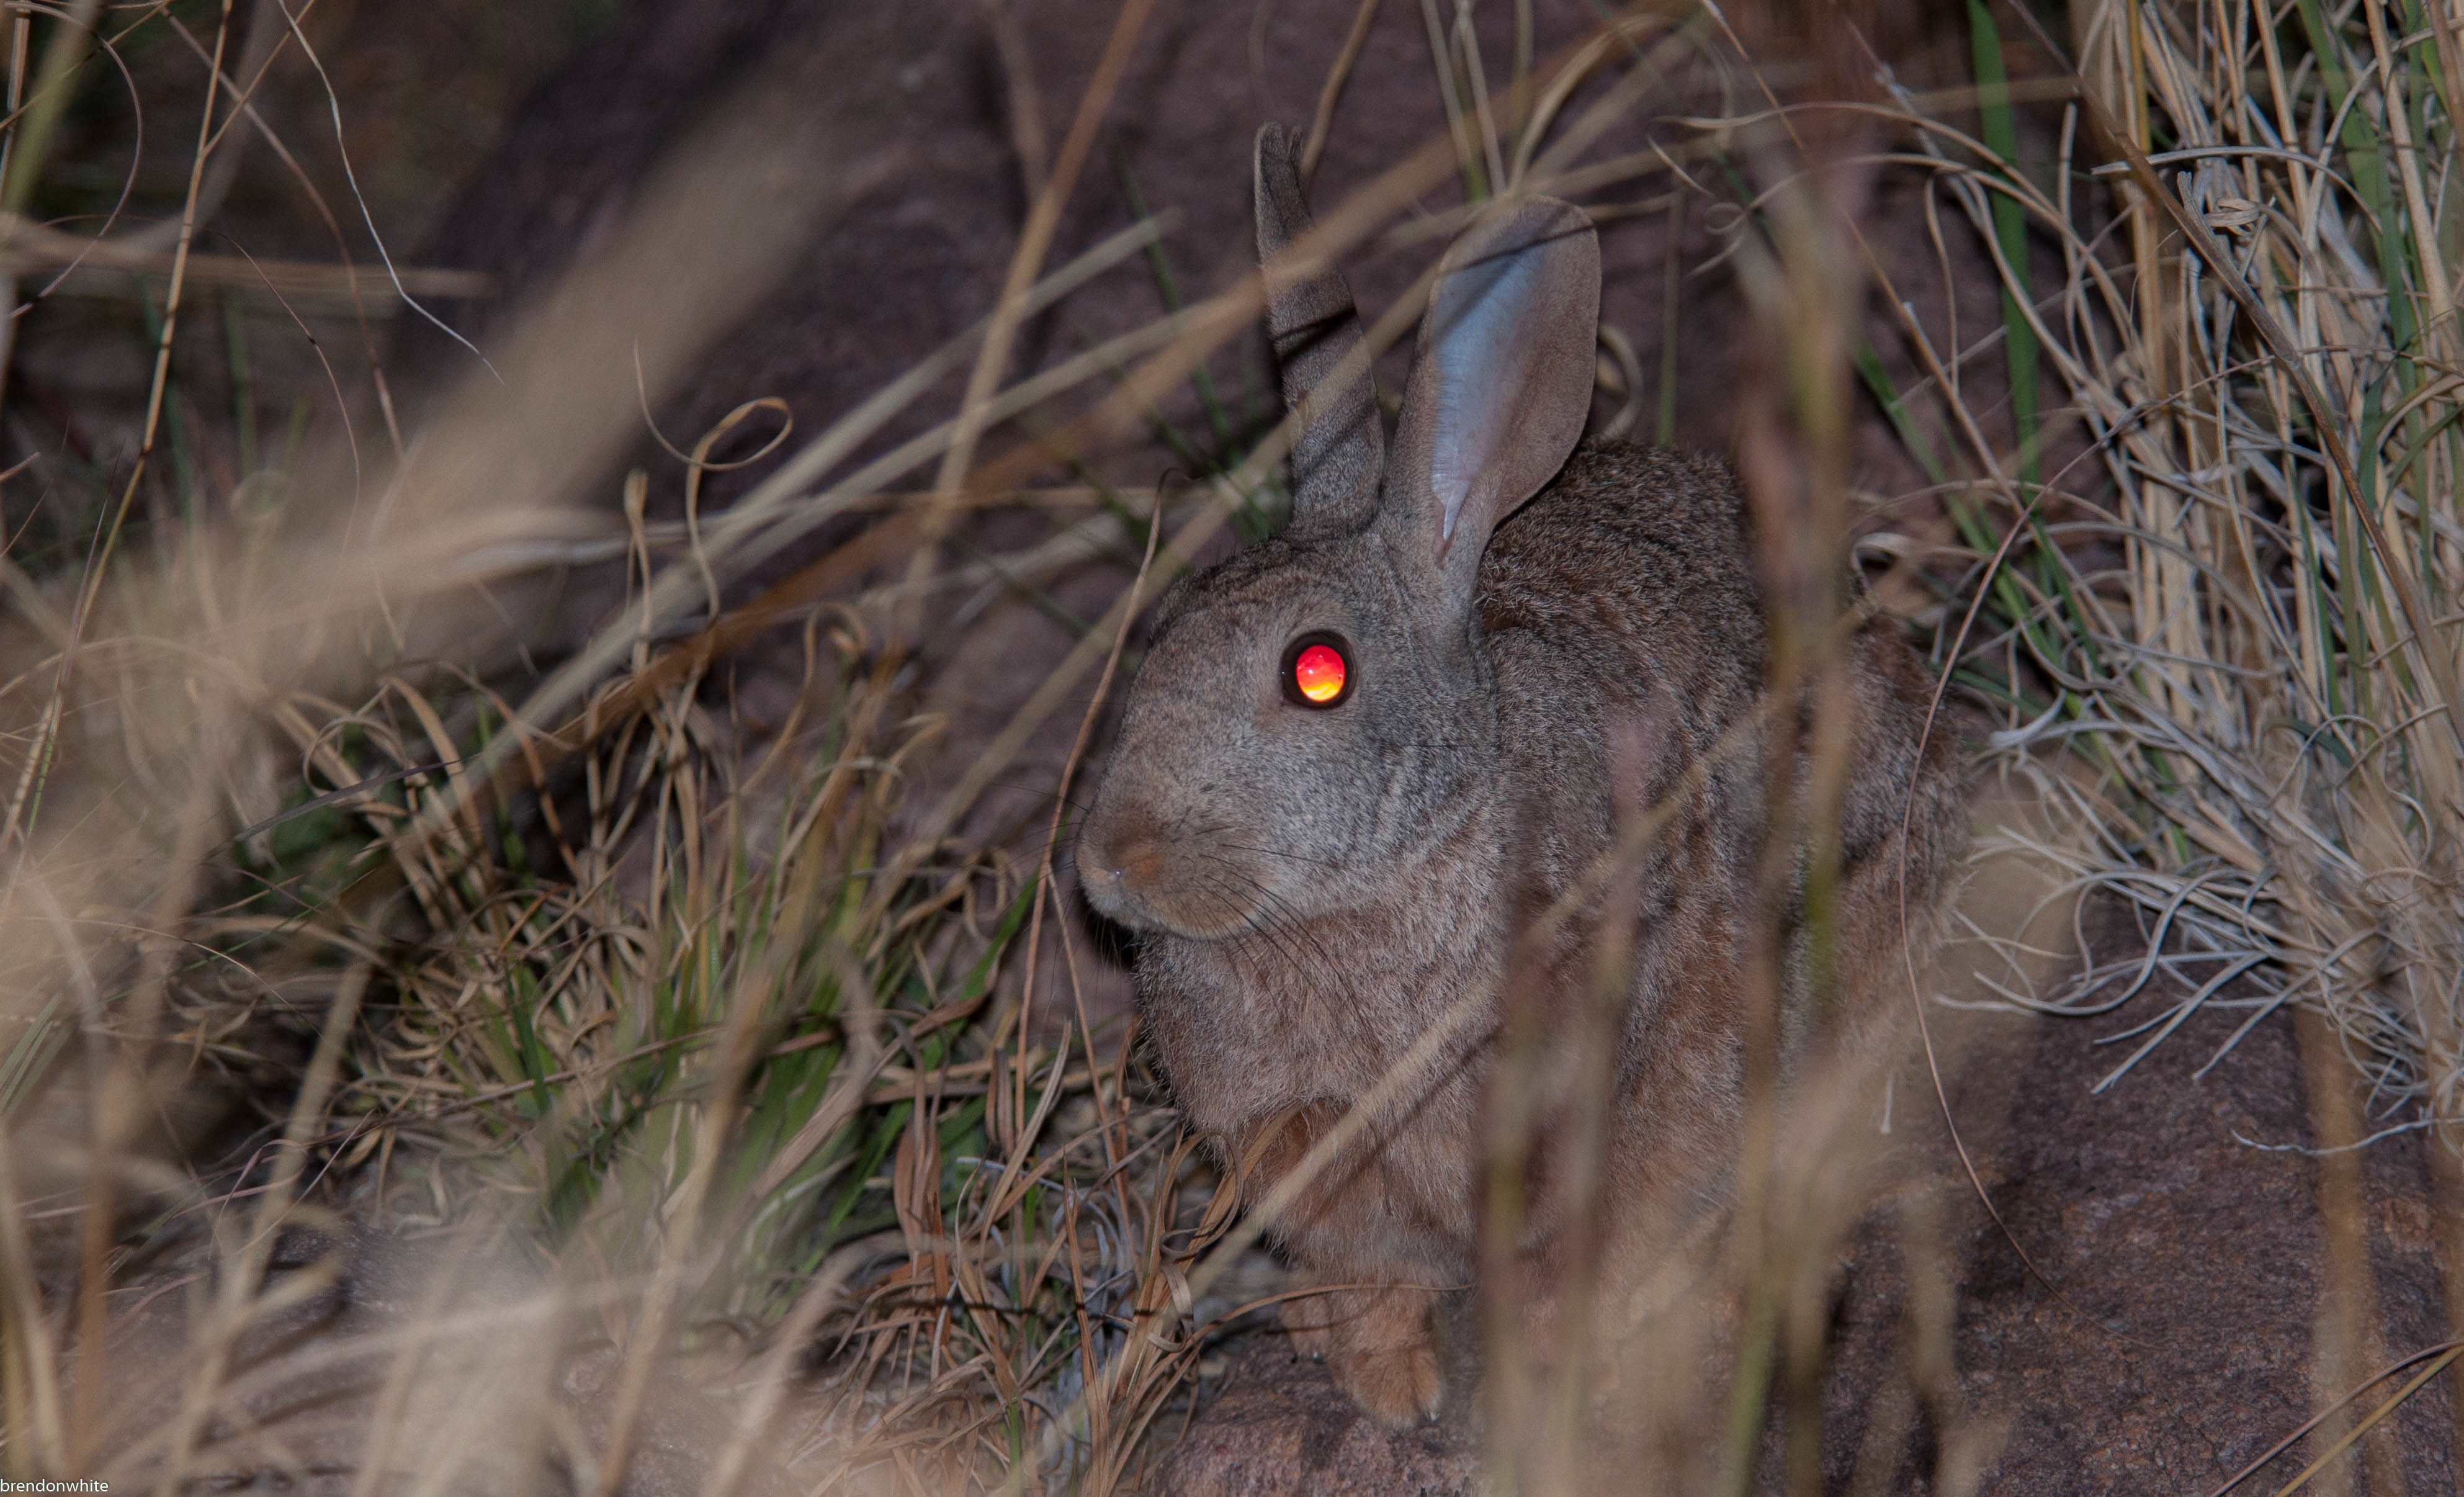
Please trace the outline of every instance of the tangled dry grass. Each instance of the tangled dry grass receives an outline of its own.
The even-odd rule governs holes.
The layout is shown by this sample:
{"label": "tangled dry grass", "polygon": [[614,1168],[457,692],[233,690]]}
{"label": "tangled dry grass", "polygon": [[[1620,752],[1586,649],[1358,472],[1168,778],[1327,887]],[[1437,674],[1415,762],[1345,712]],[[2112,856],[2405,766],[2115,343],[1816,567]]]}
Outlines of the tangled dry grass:
{"label": "tangled dry grass", "polygon": [[[719,1390],[698,1489],[1125,1490],[1217,1330],[1274,1292],[1246,1274],[1274,1202],[1238,1218],[1116,1025],[1087,1011],[1085,943],[1051,855],[1142,605],[1221,529],[1271,526],[1288,423],[1218,406],[1205,371],[1257,319],[1256,276],[1023,376],[1009,367],[1023,320],[1105,275],[1140,275],[1162,231],[1151,217],[1055,266],[1056,233],[1150,8],[1130,0],[1056,150],[1017,116],[1031,204],[1002,295],[975,327],[818,435],[793,442],[762,390],[668,468],[590,492],[649,407],[855,185],[773,189],[816,127],[754,111],[684,148],[623,227],[419,428],[379,444],[204,416],[187,345],[209,283],[291,305],[451,293],[428,268],[273,267],[203,253],[239,133],[269,77],[326,81],[303,20],[276,4],[14,7],[1,190],[9,305],[48,296],[63,259],[125,268],[156,356],[125,451],[82,467],[46,451],[0,551],[0,1011],[1,1402],[11,1475],[93,1476],[155,1490],[224,1469],[350,1470],[352,1483],[615,1489],[704,1386]],[[2079,5],[2069,37],[1972,0],[1972,77],[1947,90],[1903,87],[1853,27],[1822,33],[1852,65],[1762,68],[1775,36],[1718,9],[1622,12],[1558,55],[1535,55],[1527,6],[1501,58],[1465,5],[1422,5],[1446,132],[1322,214],[1295,261],[1447,240],[1463,210],[1413,217],[1416,199],[1549,190],[1617,214],[1708,215],[1763,350],[1738,449],[1785,572],[1813,577],[1861,539],[1958,690],[2004,718],[1991,748],[2059,814],[2029,850],[2147,913],[2150,957],[2010,1000],[2065,1015],[2109,1011],[2159,970],[2195,977],[2137,1053],[2211,1004],[2302,1011],[2327,1148],[2398,1127],[2435,1133],[2452,1222],[2464,1203],[2456,599],[2464,584],[2454,120],[2464,63],[2452,4]],[[1645,1381],[1657,1442],[1688,1490],[1818,1482],[1827,1272],[1878,1177],[1773,1133],[1747,1168],[1740,1229],[1656,1333],[1731,1369],[1714,1387]],[[36,225],[64,110],[112,66],[151,80],[176,44],[199,125],[162,231]],[[950,770],[920,682],[970,643],[990,593],[1033,594],[1092,561],[1123,584],[1001,728]],[[1914,174],[1946,289],[1979,256],[2001,277],[2000,319],[1965,330],[1892,288],[1841,185],[1861,170]],[[366,1227],[439,1244],[384,1315],[295,1346]],[[1671,431],[1676,371],[1602,328],[1603,429]],[[1163,491],[1105,486],[1088,465],[1181,401],[1219,418],[1173,437],[1193,479]],[[623,599],[547,672],[520,670],[521,640],[560,606],[544,577],[600,568]],[[1849,492],[1850,412],[1875,403],[1933,487],[1916,496]],[[330,1456],[271,1437],[268,1407],[344,1368],[351,1394]],[[1025,814],[994,804],[1030,737],[1092,689],[1065,768]],[[732,653],[783,634],[803,668],[780,720],[724,689]],[[1969,1489],[1991,1442],[1928,1382],[1939,1489]],[[775,429],[759,483],[715,514],[696,503],[717,453]],[[1519,1489],[1573,1489],[1580,1470],[1501,1432],[1497,1472]],[[969,517],[996,508],[1041,517],[1041,539],[1001,556],[963,545]],[[962,370],[966,393],[939,423],[885,451],[882,429]],[[132,1282],[184,1306],[166,1352],[111,1296]],[[1310,160],[1337,122],[1359,31],[1325,82]],[[1785,671],[1818,676],[1828,618],[1806,614]],[[716,254],[696,228],[757,198],[763,210]],[[356,405],[361,438],[395,420],[380,374]],[[1904,349],[1877,350],[1864,313],[1877,281]],[[1862,1095],[1846,1082],[1804,1112],[1822,1134]],[[2368,1266],[2337,1248],[2347,1323]],[[569,1358],[599,1368],[588,1398],[559,1396]],[[1382,348],[1418,316],[1408,295],[1371,332]],[[231,338],[219,378],[248,389],[247,341]],[[1662,121],[1649,149],[1607,152],[1643,116]],[[2362,1380],[2351,1332],[2329,1354],[2341,1385]],[[639,302],[658,312],[613,334],[599,310]],[[1567,1440],[1566,1394],[1532,1427]]]}

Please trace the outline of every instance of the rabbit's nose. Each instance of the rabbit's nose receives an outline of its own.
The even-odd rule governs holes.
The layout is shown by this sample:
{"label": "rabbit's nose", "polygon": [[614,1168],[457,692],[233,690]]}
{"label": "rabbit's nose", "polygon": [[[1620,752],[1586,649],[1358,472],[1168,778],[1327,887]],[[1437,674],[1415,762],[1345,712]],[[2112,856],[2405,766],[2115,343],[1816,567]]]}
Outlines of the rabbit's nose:
{"label": "rabbit's nose", "polygon": [[1117,918],[1132,914],[1141,895],[1153,890],[1164,870],[1163,840],[1145,816],[1130,815],[1098,820],[1082,841],[1079,859],[1083,885],[1098,907]]}
{"label": "rabbit's nose", "polygon": [[1153,886],[1162,872],[1163,859],[1160,848],[1155,841],[1145,838],[1123,838],[1112,845],[1091,870],[1093,880],[1116,897],[1133,896],[1139,892]]}
{"label": "rabbit's nose", "polygon": [[1160,845],[1152,839],[1136,839],[1124,844],[1116,850],[1114,866],[1107,871],[1115,886],[1133,892],[1153,886],[1162,873],[1164,860]]}

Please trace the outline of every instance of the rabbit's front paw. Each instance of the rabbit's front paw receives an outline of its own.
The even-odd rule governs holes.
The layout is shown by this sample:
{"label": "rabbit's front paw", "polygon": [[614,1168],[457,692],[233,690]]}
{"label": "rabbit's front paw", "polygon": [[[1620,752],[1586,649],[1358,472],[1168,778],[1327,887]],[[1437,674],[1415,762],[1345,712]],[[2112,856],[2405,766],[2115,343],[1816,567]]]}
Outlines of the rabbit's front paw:
{"label": "rabbit's front paw", "polygon": [[1429,1320],[1433,1297],[1424,1290],[1398,1288],[1338,1291],[1288,1301],[1285,1323],[1294,1331],[1296,1347],[1322,1355],[1339,1385],[1365,1411],[1390,1426],[1404,1427],[1437,1415],[1444,1386]]}
{"label": "rabbit's front paw", "polygon": [[1444,1385],[1430,1325],[1431,1294],[1425,1290],[1397,1288],[1381,1289],[1334,1288],[1301,1292],[1284,1302],[1278,1313],[1281,1326],[1290,1335],[1294,1353],[1324,1361],[1344,1392],[1363,1410],[1391,1426],[1405,1427],[1437,1415]]}
{"label": "rabbit's front paw", "polygon": [[1340,1386],[1365,1412],[1392,1427],[1406,1428],[1438,1416],[1444,1387],[1435,1347],[1424,1325],[1415,1339],[1405,1344],[1367,1347],[1345,1345],[1345,1338],[1337,1332],[1327,1358]]}

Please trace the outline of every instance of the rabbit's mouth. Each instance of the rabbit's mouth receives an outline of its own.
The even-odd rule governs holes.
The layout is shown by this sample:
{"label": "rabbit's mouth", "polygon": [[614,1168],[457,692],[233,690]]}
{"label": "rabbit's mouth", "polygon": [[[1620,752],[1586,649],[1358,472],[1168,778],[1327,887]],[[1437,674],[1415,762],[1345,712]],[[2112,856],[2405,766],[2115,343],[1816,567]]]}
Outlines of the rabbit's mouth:
{"label": "rabbit's mouth", "polygon": [[1080,837],[1076,859],[1081,886],[1090,905],[1105,917],[1134,931],[1168,934],[1193,939],[1220,939],[1251,928],[1269,895],[1253,874],[1222,856],[1148,826],[1123,826],[1123,822],[1145,820],[1097,815]]}

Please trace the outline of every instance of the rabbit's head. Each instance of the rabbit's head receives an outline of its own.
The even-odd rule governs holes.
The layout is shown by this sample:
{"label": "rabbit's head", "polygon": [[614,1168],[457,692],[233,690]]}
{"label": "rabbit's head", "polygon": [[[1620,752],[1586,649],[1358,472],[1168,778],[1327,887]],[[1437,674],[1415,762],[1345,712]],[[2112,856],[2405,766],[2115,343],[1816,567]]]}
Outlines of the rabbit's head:
{"label": "rabbit's head", "polygon": [[1338,269],[1291,271],[1310,224],[1287,137],[1271,124],[1258,137],[1256,207],[1270,328],[1287,400],[1304,422],[1293,451],[1294,512],[1287,532],[1175,586],[1162,601],[1104,782],[1077,846],[1080,881],[1095,909],[1131,928],[1203,939],[1375,903],[1434,854],[1469,808],[1490,793],[1497,753],[1493,687],[1472,626],[1479,562],[1493,527],[1554,477],[1579,438],[1592,398],[1599,254],[1588,218],[1551,198],[1512,198],[1482,214],[1447,254],[1435,278],[1391,451],[1383,434],[1353,300]]}

